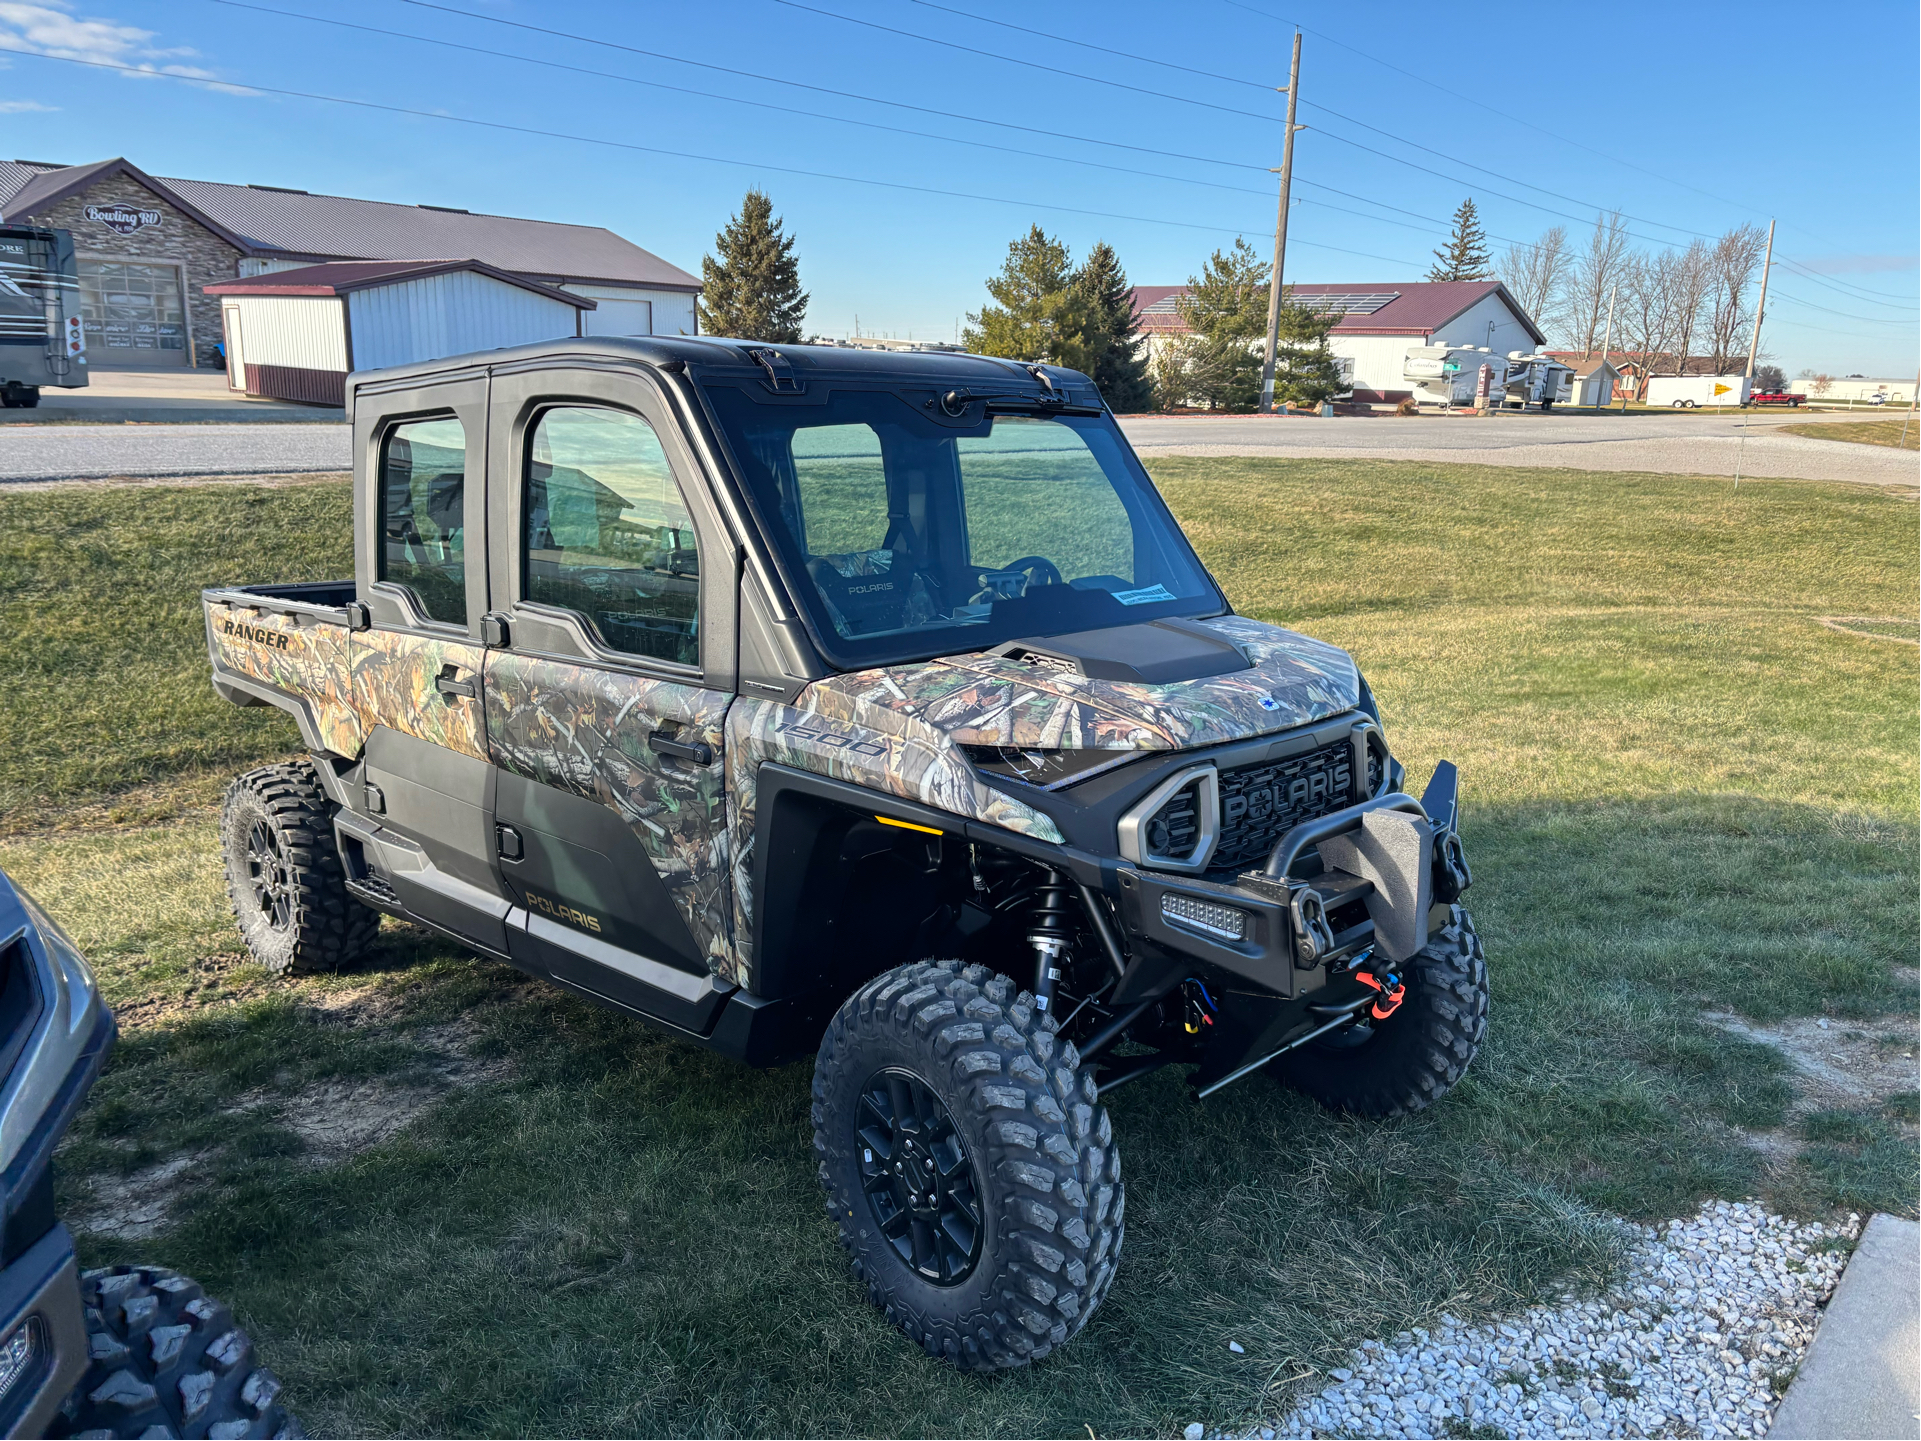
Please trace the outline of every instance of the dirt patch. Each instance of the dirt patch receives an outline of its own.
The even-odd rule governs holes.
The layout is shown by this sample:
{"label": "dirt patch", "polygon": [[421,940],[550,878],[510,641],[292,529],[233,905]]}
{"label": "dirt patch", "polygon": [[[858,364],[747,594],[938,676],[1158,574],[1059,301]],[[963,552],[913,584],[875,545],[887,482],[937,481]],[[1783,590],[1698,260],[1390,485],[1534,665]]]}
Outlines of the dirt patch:
{"label": "dirt patch", "polygon": [[[244,1094],[225,1109],[228,1116],[265,1116],[294,1133],[304,1145],[296,1164],[313,1168],[337,1165],[397,1135],[443,1098],[457,1090],[505,1077],[512,1069],[505,1059],[478,1060],[467,1051],[477,1029],[471,1022],[459,1021],[414,1030],[405,1037],[430,1053],[426,1062],[392,1078],[364,1078],[320,1082],[289,1095],[260,1091]],[[181,1204],[189,1202],[201,1183],[201,1168],[219,1155],[219,1147],[172,1157],[128,1175],[95,1174],[88,1182],[85,1198],[66,1218],[75,1231],[122,1240],[142,1240],[169,1228]],[[313,1009],[333,1022],[364,1025],[396,1008],[376,987],[336,991],[317,998]]]}
{"label": "dirt patch", "polygon": [[1914,1017],[1883,1018],[1872,1021],[1801,1018],[1769,1026],[1725,1013],[1708,1013],[1702,1019],[1720,1029],[1780,1051],[1797,1071],[1797,1098],[1791,1110],[1796,1114],[1825,1109],[1859,1109],[1876,1106],[1890,1095],[1915,1091],[1921,1083],[1921,1062],[1916,1061],[1921,1032]]}

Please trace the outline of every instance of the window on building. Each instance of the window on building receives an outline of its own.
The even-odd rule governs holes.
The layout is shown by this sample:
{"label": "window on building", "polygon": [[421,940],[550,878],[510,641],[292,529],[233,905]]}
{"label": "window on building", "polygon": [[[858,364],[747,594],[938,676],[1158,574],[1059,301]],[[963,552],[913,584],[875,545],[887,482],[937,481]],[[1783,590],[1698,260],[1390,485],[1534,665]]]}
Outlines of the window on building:
{"label": "window on building", "polygon": [[698,549],[693,524],[654,429],[636,414],[590,407],[558,407],[542,414],[529,446],[523,505],[525,600],[577,611],[610,649],[683,665],[698,665]]}
{"label": "window on building", "polygon": [[407,423],[393,428],[384,445],[381,472],[381,546],[378,577],[409,588],[424,612],[434,620],[463,625],[467,619],[464,556],[464,498],[465,430],[458,419],[447,418]]}
{"label": "window on building", "polygon": [[172,265],[82,260],[77,263],[82,312],[90,351],[100,351],[94,359],[110,364],[186,365],[186,319],[178,269]]}

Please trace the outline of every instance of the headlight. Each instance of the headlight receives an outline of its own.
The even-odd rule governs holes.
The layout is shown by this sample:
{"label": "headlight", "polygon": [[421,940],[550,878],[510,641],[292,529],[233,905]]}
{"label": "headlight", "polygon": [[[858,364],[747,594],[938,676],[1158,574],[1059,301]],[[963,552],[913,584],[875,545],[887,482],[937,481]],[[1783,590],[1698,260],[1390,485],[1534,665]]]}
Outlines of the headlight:
{"label": "headlight", "polygon": [[1192,896],[1166,893],[1161,898],[1161,911],[1164,918],[1172,924],[1217,938],[1237,941],[1246,939],[1249,913],[1230,906]]}

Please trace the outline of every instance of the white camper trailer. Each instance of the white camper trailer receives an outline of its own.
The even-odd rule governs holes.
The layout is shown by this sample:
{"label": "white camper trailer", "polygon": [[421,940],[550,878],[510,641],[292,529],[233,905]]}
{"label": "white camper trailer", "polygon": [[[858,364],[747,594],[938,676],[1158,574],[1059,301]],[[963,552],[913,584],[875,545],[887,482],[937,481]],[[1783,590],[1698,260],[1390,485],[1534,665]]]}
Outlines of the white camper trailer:
{"label": "white camper trailer", "polygon": [[1715,376],[1660,376],[1649,378],[1647,404],[1651,406],[1667,405],[1676,408],[1696,408],[1702,406],[1747,406],[1751,393],[1751,380],[1741,375]]}
{"label": "white camper trailer", "polygon": [[1515,351],[1507,356],[1505,406],[1525,410],[1531,407],[1547,412],[1557,403],[1566,403],[1572,396],[1575,372],[1571,367],[1544,354]]}
{"label": "white camper trailer", "polygon": [[1444,408],[1475,405],[1480,369],[1483,364],[1491,365],[1491,394],[1498,395],[1505,383],[1507,363],[1484,347],[1431,345],[1408,347],[1402,377],[1410,386],[1417,404],[1439,406]]}

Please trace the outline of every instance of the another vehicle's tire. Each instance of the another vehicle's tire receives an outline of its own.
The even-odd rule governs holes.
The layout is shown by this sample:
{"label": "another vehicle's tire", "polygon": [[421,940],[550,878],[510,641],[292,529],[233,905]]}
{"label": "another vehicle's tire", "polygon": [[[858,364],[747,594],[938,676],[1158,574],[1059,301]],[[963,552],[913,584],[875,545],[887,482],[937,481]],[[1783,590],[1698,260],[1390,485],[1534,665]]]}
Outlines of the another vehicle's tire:
{"label": "another vehicle's tire", "polygon": [[1124,1191],[1109,1119],[1072,1044],[1057,1037],[1057,1023],[1008,977],[952,960],[899,966],[863,986],[836,1014],[820,1046],[813,1084],[814,1143],[829,1214],[873,1303],[924,1350],[971,1371],[1011,1368],[1039,1359],[1080,1330],[1112,1284],[1124,1233]]}
{"label": "another vehicle's tire", "polygon": [[1447,926],[1402,967],[1406,992],[1401,1004],[1389,1017],[1285,1054],[1269,1067],[1275,1078],[1333,1110],[1377,1117],[1398,1116],[1424,1110],[1458,1083],[1485,1036],[1489,1003],[1484,953],[1468,912],[1455,905]]}
{"label": "another vehicle's tire", "polygon": [[81,1281],[90,1352],[90,1366],[54,1421],[52,1436],[126,1438],[149,1436],[244,1438],[297,1437],[305,1434],[279,1401],[280,1383],[270,1370],[256,1366],[252,1344],[224,1304],[205,1295],[199,1283],[161,1267],[121,1266],[84,1272]]}
{"label": "another vehicle's tire", "polygon": [[381,917],[346,891],[346,872],[334,837],[333,808],[308,761],[260,768],[238,778],[228,790],[222,809],[221,831],[230,900],[239,929],[254,959],[275,974],[336,970],[363,952],[377,933]]}

